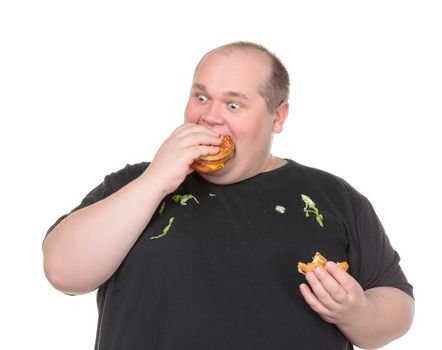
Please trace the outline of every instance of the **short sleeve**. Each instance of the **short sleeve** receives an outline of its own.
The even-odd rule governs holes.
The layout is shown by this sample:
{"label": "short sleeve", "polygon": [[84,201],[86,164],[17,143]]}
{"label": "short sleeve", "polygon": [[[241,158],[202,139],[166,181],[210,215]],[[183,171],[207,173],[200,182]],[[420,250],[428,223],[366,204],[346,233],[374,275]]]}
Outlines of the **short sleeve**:
{"label": "short sleeve", "polygon": [[413,292],[411,284],[407,280],[400,266],[400,256],[393,248],[378,217],[369,201],[363,196],[363,201],[353,227],[354,232],[350,235],[349,258],[349,262],[354,276],[365,290],[376,287],[385,286],[398,288],[413,297]]}
{"label": "short sleeve", "polygon": [[122,169],[105,176],[103,182],[97,186],[85,196],[79,205],[66,214],[60,217],[49,229],[46,234],[46,236],[64,219],[72,213],[95,203],[107,197],[116,192],[120,189],[139,176],[147,167],[149,163],[141,163],[133,165],[127,165]]}

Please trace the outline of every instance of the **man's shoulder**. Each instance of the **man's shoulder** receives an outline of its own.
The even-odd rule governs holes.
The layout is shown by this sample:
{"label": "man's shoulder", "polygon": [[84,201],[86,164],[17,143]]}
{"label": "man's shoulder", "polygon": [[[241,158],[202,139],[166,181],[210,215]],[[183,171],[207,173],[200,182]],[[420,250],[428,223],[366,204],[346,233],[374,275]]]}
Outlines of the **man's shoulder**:
{"label": "man's shoulder", "polygon": [[344,187],[351,186],[348,182],[341,177],[333,173],[319,168],[306,165],[296,162],[292,160],[288,160],[294,170],[307,180],[313,181],[319,184],[327,184],[336,186],[340,186]]}
{"label": "man's shoulder", "polygon": [[141,163],[128,164],[116,171],[109,173],[105,176],[104,181],[102,184],[106,190],[106,192],[112,193],[124,186],[138,177],[146,170],[150,163],[146,162],[139,162]]}
{"label": "man's shoulder", "polygon": [[146,170],[150,163],[146,162],[138,162],[140,163],[126,164],[124,167],[117,171],[113,172],[107,176],[114,177],[124,177],[132,180],[138,177],[139,176]]}
{"label": "man's shoulder", "polygon": [[309,166],[290,160],[294,173],[299,177],[300,181],[310,188],[336,200],[339,199],[349,200],[355,203],[360,203],[361,201],[365,201],[365,197],[346,180],[343,178],[333,173],[315,167]]}
{"label": "man's shoulder", "polygon": [[143,173],[147,168],[150,164],[149,162],[138,162],[140,163],[128,164],[127,164],[125,168],[128,173],[129,174],[135,177],[137,177]]}

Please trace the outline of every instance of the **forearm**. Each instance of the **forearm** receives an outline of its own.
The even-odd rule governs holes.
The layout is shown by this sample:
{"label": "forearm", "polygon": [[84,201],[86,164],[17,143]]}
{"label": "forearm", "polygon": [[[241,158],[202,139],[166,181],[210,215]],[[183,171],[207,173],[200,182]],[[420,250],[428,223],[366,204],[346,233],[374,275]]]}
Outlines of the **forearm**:
{"label": "forearm", "polygon": [[175,191],[191,171],[190,166],[194,160],[204,155],[215,154],[220,150],[217,146],[221,143],[218,133],[205,126],[189,123],[178,126],[160,147],[151,163],[142,175],[109,197],[90,206],[77,211],[61,221],[46,238],[43,247],[45,272],[49,281],[58,289],[68,293],[77,294],[92,291],[112,276],[147,225],[164,196]]}
{"label": "forearm", "polygon": [[355,318],[337,326],[341,331],[352,343],[361,348],[368,349],[372,349],[380,347],[398,338],[407,332],[412,323],[414,314],[414,302],[412,298],[397,288],[387,287],[379,287],[370,289],[365,292],[366,301],[364,307],[361,311]]}
{"label": "forearm", "polygon": [[54,287],[66,293],[77,294],[86,293],[95,289],[109,278],[119,266],[150,220],[164,195],[148,174],[144,174],[107,198],[92,205],[74,212],[57,225],[47,237],[43,245],[44,261],[44,268],[47,277]]}

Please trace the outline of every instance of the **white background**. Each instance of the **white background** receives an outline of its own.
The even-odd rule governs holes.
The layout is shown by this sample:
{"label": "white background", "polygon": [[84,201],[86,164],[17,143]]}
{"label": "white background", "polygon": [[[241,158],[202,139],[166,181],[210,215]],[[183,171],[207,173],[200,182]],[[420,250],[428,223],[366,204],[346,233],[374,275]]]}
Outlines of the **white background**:
{"label": "white background", "polygon": [[47,229],[59,216],[73,208],[108,173],[119,169],[128,163],[150,160],[161,143],[181,121],[194,66],[202,54],[218,45],[237,40],[257,41],[278,54],[292,75],[291,110],[283,133],[275,137],[274,153],[336,174],[344,178],[370,199],[382,220],[392,243],[402,256],[402,266],[415,288],[417,306],[414,326],[406,336],[390,345],[386,349],[429,349],[440,343],[440,324],[429,319],[442,311],[440,264],[433,255],[440,253],[441,215],[441,140],[442,55],[441,50],[442,14],[437,1],[231,1],[22,1],[1,1],[0,10],[0,120],[1,183],[0,258],[2,267],[0,308],[1,326],[0,349],[93,349],[97,316],[94,294],[70,298],[54,290],[45,279],[42,270],[41,242]]}

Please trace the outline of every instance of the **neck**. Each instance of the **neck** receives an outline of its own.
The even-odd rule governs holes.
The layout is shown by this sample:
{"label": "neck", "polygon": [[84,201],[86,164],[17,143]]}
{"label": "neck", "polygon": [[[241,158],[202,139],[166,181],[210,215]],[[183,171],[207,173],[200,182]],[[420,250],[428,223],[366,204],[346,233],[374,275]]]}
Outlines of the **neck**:
{"label": "neck", "polygon": [[278,168],[281,167],[287,163],[287,162],[285,159],[277,157],[271,154],[270,153],[268,159],[263,168],[263,171],[261,172],[267,172]]}

